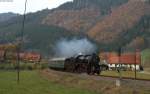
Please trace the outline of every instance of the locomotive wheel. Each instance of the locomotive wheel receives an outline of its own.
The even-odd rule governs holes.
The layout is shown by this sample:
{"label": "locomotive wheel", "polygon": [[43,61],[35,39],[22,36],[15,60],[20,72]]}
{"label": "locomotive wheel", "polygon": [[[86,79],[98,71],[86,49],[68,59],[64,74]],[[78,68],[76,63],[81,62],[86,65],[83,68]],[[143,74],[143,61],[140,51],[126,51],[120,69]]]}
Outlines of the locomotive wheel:
{"label": "locomotive wheel", "polygon": [[74,72],[79,73],[87,72],[87,68],[86,64],[79,63],[75,65]]}
{"label": "locomotive wheel", "polygon": [[94,66],[92,66],[91,70],[91,74],[94,75],[96,71]]}
{"label": "locomotive wheel", "polygon": [[78,73],[79,71],[79,69],[80,65],[78,64],[74,64],[74,67],[73,72]]}

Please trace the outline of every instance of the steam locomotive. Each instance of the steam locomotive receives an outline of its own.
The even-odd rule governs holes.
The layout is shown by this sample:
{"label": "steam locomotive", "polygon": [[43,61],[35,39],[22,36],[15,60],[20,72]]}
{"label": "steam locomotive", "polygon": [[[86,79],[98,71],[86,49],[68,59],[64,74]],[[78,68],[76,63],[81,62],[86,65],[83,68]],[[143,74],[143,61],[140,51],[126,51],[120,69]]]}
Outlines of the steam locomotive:
{"label": "steam locomotive", "polygon": [[79,73],[95,74],[100,74],[101,70],[99,62],[100,62],[100,60],[99,56],[94,53],[90,55],[79,55],[74,57],[66,58],[64,64],[64,70],[68,72]]}

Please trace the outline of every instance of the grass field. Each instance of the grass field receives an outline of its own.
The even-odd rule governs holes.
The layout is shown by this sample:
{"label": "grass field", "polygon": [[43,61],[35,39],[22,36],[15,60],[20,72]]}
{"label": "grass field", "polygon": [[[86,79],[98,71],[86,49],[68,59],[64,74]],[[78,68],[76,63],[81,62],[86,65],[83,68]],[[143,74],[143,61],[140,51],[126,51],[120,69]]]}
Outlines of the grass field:
{"label": "grass field", "polygon": [[84,90],[77,88],[68,87],[63,85],[51,82],[45,78],[39,75],[38,71],[22,71],[20,77],[21,77],[20,80],[20,84],[17,84],[16,80],[16,76],[17,76],[15,71],[0,71],[0,94],[95,94],[97,93],[88,90]]}
{"label": "grass field", "polygon": [[141,57],[142,55],[141,60],[143,61],[141,61],[143,66],[149,68],[150,68],[150,49],[145,49],[147,50],[143,50],[141,53]]}
{"label": "grass field", "polygon": [[[61,72],[50,70],[42,70],[40,71],[22,71],[20,77],[20,84],[17,84],[16,77],[17,75],[15,71],[0,71],[0,94],[149,94],[150,92],[150,86],[149,82],[139,82],[138,80],[135,87],[135,82],[131,80],[126,80],[122,82],[122,86],[120,87],[116,87],[115,84],[115,79],[103,78],[99,76],[91,76],[84,74],[76,74]],[[136,90],[137,93],[132,93]]]}

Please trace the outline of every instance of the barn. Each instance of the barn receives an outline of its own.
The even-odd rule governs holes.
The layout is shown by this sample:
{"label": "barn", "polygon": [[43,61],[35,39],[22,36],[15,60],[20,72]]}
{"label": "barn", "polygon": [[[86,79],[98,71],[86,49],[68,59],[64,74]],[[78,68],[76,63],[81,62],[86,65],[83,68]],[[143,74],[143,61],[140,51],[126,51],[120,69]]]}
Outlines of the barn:
{"label": "barn", "polygon": [[117,56],[119,55],[116,53],[111,52],[107,53],[102,53],[101,52],[100,57],[103,63],[104,61],[106,64],[106,61],[108,65],[110,70],[117,69],[119,67],[120,67],[124,70],[133,70],[137,69],[135,70],[140,70],[141,64],[141,57],[140,52],[132,53],[133,52],[123,53],[122,52],[121,56]]}

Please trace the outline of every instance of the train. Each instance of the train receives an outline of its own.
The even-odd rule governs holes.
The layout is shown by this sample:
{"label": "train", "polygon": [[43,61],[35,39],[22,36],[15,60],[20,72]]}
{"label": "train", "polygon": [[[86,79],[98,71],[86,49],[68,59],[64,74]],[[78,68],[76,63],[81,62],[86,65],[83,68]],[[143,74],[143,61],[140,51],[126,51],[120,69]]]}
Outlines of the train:
{"label": "train", "polygon": [[[80,73],[86,73],[90,75],[90,74],[92,75],[96,74],[98,75],[100,74],[102,70],[106,69],[107,71],[108,67],[108,66],[104,64],[102,64],[100,63],[100,59],[98,55],[94,53],[93,54],[83,55],[79,55],[67,58],[52,59],[51,62],[52,62],[56,63],[55,64],[59,62],[61,63],[57,64],[58,65],[62,64],[63,62],[63,65],[61,67],[65,72]],[[57,66],[51,66],[52,65],[54,64],[50,63],[50,67],[50,68],[55,69],[57,68],[58,70],[60,67],[60,65],[59,68]]]}

